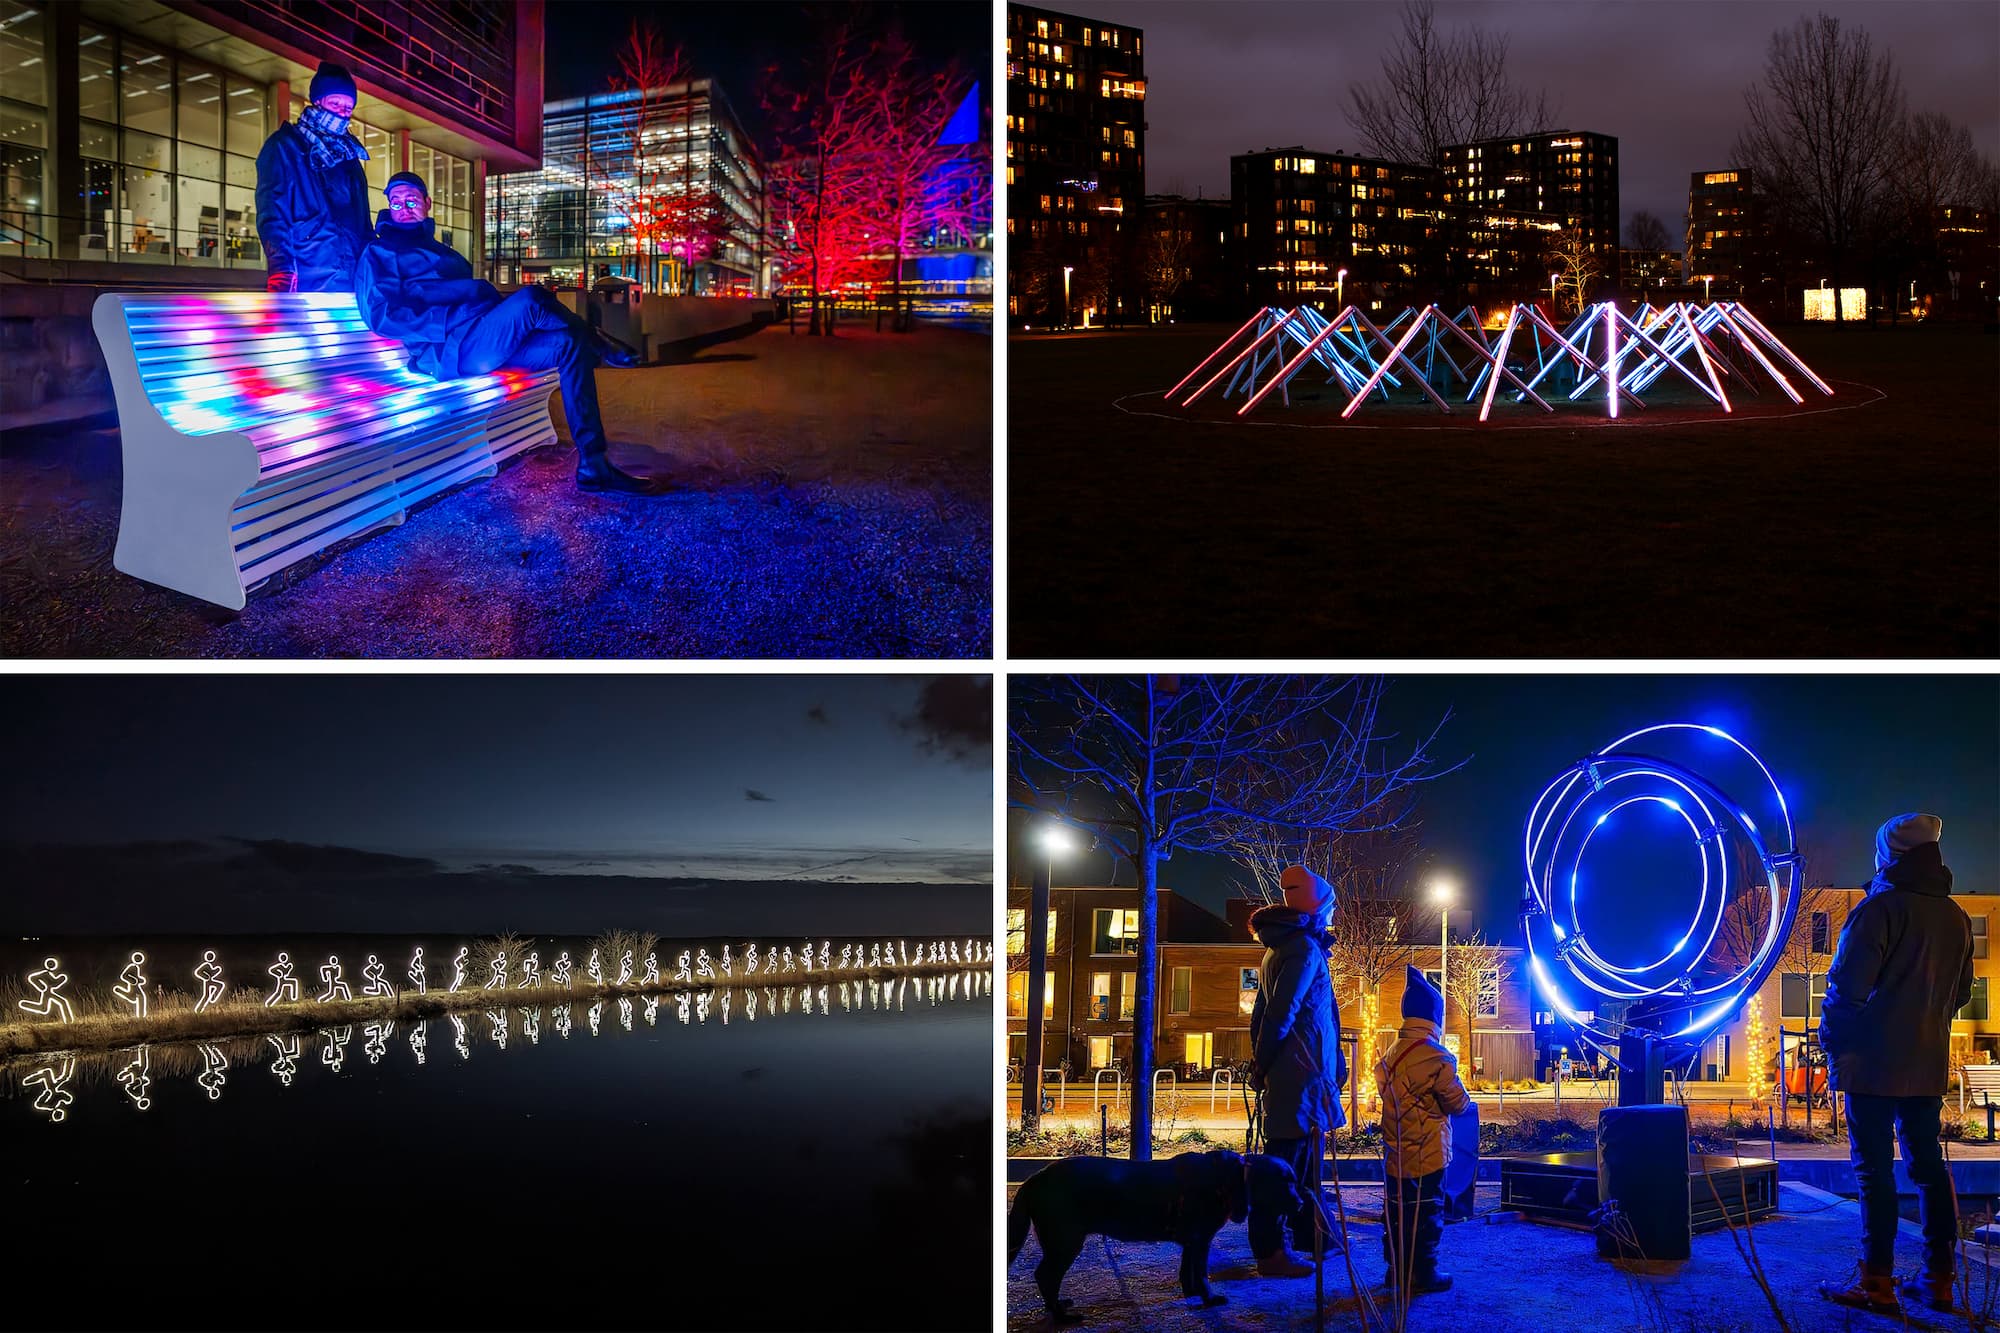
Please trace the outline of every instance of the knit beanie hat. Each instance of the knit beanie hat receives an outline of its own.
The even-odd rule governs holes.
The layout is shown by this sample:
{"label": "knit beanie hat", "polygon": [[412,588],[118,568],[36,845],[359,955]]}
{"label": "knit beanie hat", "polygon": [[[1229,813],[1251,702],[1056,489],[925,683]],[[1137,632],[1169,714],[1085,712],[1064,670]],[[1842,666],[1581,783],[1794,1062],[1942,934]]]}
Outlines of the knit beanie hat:
{"label": "knit beanie hat", "polygon": [[389,190],[400,184],[411,185],[418,189],[428,198],[429,194],[426,183],[419,174],[409,171],[401,171],[392,175],[385,184],[384,189],[385,197]]}
{"label": "knit beanie hat", "polygon": [[1286,906],[1313,916],[1324,926],[1335,909],[1335,890],[1328,881],[1301,865],[1292,865],[1282,872],[1280,882]]}
{"label": "knit beanie hat", "polygon": [[1877,831],[1875,843],[1875,867],[1879,871],[1919,845],[1937,842],[1941,839],[1942,820],[1932,815],[1917,813],[1906,813],[1889,819]]}
{"label": "knit beanie hat", "polygon": [[1401,1013],[1404,1018],[1422,1018],[1442,1026],[1445,1012],[1444,997],[1422,972],[1412,965],[1406,965],[1405,987],[1401,1003]]}
{"label": "knit beanie hat", "polygon": [[350,97],[358,96],[357,86],[353,78],[343,66],[330,62],[322,62],[310,82],[308,101],[317,103],[324,96],[343,93]]}

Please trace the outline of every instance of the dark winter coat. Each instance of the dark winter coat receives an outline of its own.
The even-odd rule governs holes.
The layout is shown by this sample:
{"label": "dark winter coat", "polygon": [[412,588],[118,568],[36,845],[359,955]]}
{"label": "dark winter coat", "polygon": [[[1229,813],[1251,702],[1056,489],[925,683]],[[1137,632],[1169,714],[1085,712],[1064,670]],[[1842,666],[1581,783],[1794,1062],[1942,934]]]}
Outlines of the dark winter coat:
{"label": "dark winter coat", "polygon": [[1966,913],[1949,895],[1952,879],[1934,842],[1921,844],[1881,870],[1869,893],[1848,915],[1827,977],[1821,1035],[1829,1058],[1831,1086],[1843,1092],[1887,1096],[1941,1096],[1947,1091],[1952,1016],[1970,999],[1974,979],[1972,933]]}
{"label": "dark winter coat", "polygon": [[459,348],[465,333],[474,320],[500,303],[501,297],[491,284],[475,277],[467,259],[436,240],[434,219],[412,225],[393,222],[385,209],[380,215],[374,241],[365,250],[356,273],[355,291],[361,315],[374,333],[405,343],[411,370],[440,379],[459,376]]}
{"label": "dark winter coat", "polygon": [[1315,1129],[1333,1131],[1346,1123],[1339,1099],[1347,1074],[1326,954],[1331,942],[1313,915],[1285,906],[1267,906],[1251,916],[1250,927],[1265,950],[1250,1025],[1254,1063],[1265,1094],[1264,1115],[1266,1135],[1271,1138],[1302,1138]]}
{"label": "dark winter coat", "polygon": [[347,161],[330,170],[315,166],[310,159],[311,148],[307,133],[288,121],[267,139],[257,158],[256,223],[269,271],[294,273],[298,291],[353,291],[356,265],[370,238],[368,184],[361,162]]}

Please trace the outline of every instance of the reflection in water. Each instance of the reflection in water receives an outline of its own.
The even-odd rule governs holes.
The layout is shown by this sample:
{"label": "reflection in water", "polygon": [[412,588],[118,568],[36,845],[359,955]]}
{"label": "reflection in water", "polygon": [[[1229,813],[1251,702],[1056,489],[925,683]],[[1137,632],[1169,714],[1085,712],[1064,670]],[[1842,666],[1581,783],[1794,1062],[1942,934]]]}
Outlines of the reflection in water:
{"label": "reflection in water", "polygon": [[554,1023],[559,1036],[566,1041],[570,1036],[573,1024],[570,1005],[565,1004],[554,1008]]}
{"label": "reflection in water", "polygon": [[138,1110],[143,1111],[150,1109],[151,1103],[149,1092],[151,1086],[149,1046],[142,1045],[137,1047],[132,1061],[119,1071],[117,1079]]}
{"label": "reflection in water", "polygon": [[621,996],[618,1001],[620,1013],[620,1022],[625,1031],[631,1032],[633,1024],[633,1006],[630,997]]}
{"label": "reflection in water", "polygon": [[364,1028],[365,1041],[364,1049],[371,1065],[377,1064],[386,1053],[386,1046],[389,1036],[393,1034],[394,1022],[389,1020],[380,1020],[367,1024]]}
{"label": "reflection in water", "polygon": [[602,999],[592,1002],[587,1011],[588,1023],[591,1035],[595,1037],[599,1035],[601,1013],[602,1009]]}
{"label": "reflection in water", "polygon": [[499,1050],[505,1051],[509,1032],[508,1016],[504,1008],[485,1011],[490,1027],[489,1038]]}
{"label": "reflection in water", "polygon": [[648,995],[644,1003],[644,1018],[650,1028],[656,1026],[657,1019],[658,995]]}
{"label": "reflection in water", "polygon": [[297,1034],[285,1034],[281,1036],[271,1035],[267,1037],[277,1053],[270,1069],[284,1087],[290,1087],[296,1070],[296,1061],[301,1047]]}
{"label": "reflection in water", "polygon": [[48,1114],[52,1123],[59,1123],[67,1117],[66,1109],[75,1099],[65,1086],[75,1073],[76,1061],[74,1055],[64,1054],[40,1066],[23,1078],[23,1085],[37,1087],[41,1090],[33,1104],[33,1109]]}
{"label": "reflection in water", "polygon": [[420,1020],[414,1025],[410,1038],[410,1046],[417,1065],[421,1067],[425,1062],[427,1050],[427,1031],[428,1023]]}
{"label": "reflection in water", "polygon": [[447,1015],[455,1029],[455,1048],[463,1060],[469,1061],[470,1053],[467,1038],[467,1029],[462,1016],[456,1012]]}
{"label": "reflection in water", "polygon": [[539,1007],[522,1007],[520,1011],[523,1021],[523,1034],[531,1045],[539,1046],[540,1011]]}
{"label": "reflection in water", "polygon": [[321,1062],[335,1073],[340,1072],[344,1061],[345,1045],[351,1038],[352,1027],[321,1029],[326,1039],[326,1046],[321,1050]]}
{"label": "reflection in water", "polygon": [[204,1060],[204,1070],[197,1078],[197,1082],[207,1093],[209,1100],[214,1101],[220,1099],[222,1089],[227,1080],[228,1059],[218,1047],[211,1043],[202,1043],[199,1047]]}

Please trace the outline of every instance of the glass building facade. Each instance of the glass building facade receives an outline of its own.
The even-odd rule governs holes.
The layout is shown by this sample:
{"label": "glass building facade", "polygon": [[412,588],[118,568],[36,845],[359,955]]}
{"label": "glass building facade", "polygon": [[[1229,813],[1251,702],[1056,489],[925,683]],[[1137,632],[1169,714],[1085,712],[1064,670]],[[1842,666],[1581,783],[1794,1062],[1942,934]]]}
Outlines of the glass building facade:
{"label": "glass building facade", "polygon": [[[551,280],[563,285],[586,285],[601,266],[654,292],[763,297],[771,288],[764,165],[722,92],[711,80],[699,79],[645,92],[623,91],[548,103],[544,109],[542,167],[537,171],[496,175],[487,181],[485,222],[488,265],[497,284]],[[699,249],[691,264],[657,241],[650,247],[635,234],[632,213],[648,195],[701,200],[712,213],[712,244]]]}
{"label": "glass building facade", "polygon": [[[352,131],[371,155],[365,165],[375,210],[390,174],[413,169],[430,181],[440,237],[476,264],[482,262],[481,195],[488,169],[532,164],[539,149],[539,119],[516,117],[513,102],[524,89],[540,107],[540,0],[488,9],[426,0],[354,0],[324,25],[302,28],[301,10],[280,0],[245,0],[222,6],[183,0],[141,8],[108,0],[0,0],[0,259],[103,262],[193,270],[265,270],[255,206],[256,155],[282,118],[297,115],[311,71],[321,58],[345,62],[363,86]],[[94,281],[90,271],[50,269],[26,275],[58,281]],[[411,65],[425,51],[464,76]],[[531,56],[532,75],[513,70],[523,50]],[[248,286],[252,280],[217,277],[219,283]]]}

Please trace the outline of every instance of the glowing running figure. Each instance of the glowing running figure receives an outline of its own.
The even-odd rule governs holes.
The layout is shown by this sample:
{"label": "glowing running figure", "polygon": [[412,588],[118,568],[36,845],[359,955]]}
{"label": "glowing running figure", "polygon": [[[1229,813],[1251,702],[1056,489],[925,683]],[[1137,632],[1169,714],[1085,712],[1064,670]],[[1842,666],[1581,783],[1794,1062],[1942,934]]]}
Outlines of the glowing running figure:
{"label": "glowing running figure", "polygon": [[407,974],[420,995],[427,994],[427,969],[424,961],[422,946],[417,946],[414,950]]}
{"label": "glowing running figure", "polygon": [[787,973],[791,973],[794,969],[794,962],[792,950],[788,945],[783,949],[783,970]]}
{"label": "glowing running figure", "polygon": [[628,950],[622,953],[616,985],[621,986],[626,985],[632,979],[633,957],[632,951]]}
{"label": "glowing running figure", "polygon": [[814,966],[814,957],[813,948],[809,939],[803,941],[801,961],[803,970],[810,973]]}
{"label": "glowing running figure", "polygon": [[745,957],[745,965],[746,975],[754,975],[758,972],[759,960],[758,948],[754,941],[747,945]]}
{"label": "glowing running figure", "polygon": [[907,940],[900,940],[898,946],[900,963],[903,967],[908,965],[908,961]]}
{"label": "glowing running figure", "polygon": [[517,985],[516,989],[528,989],[540,985],[538,952],[530,951],[523,961],[523,971],[521,979]]}
{"label": "glowing running figure", "polygon": [[586,972],[592,983],[599,986],[603,985],[603,975],[597,951],[594,947],[587,964]]}
{"label": "glowing running figure", "polygon": [[482,990],[505,990],[507,986],[507,958],[503,951],[493,959],[490,965],[490,974],[488,982],[483,985]]}
{"label": "glowing running figure", "polygon": [[729,945],[725,943],[719,962],[722,975],[727,978],[733,976],[733,968]]}
{"label": "glowing running figure", "polygon": [[714,973],[707,951],[704,946],[697,954],[695,972],[697,976],[702,978],[713,979]]}
{"label": "glowing running figure", "polygon": [[132,1008],[134,1017],[143,1018],[147,1015],[146,979],[143,973],[144,956],[142,952],[134,951],[120,976],[120,984],[114,987],[112,993],[122,1002]]}
{"label": "glowing running figure", "polygon": [[272,967],[266,972],[277,980],[273,994],[266,1000],[266,1007],[274,1006],[282,1001],[297,1002],[302,998],[299,983],[294,974],[294,968],[286,952],[281,951]]}
{"label": "glowing running figure", "polygon": [[381,998],[394,998],[394,988],[386,981],[385,968],[376,955],[369,954],[363,968],[364,984],[363,996]]}
{"label": "glowing running figure", "polygon": [[457,993],[464,983],[466,966],[469,955],[469,946],[462,946],[453,959],[453,977],[448,993]]}
{"label": "glowing running figure", "polygon": [[566,990],[571,987],[571,971],[572,963],[567,951],[563,951],[559,955],[552,974],[553,982]]}
{"label": "glowing running figure", "polygon": [[657,954],[653,952],[649,952],[645,960],[645,969],[641,979],[643,985],[655,985],[659,982]]}
{"label": "glowing running figure", "polygon": [[960,961],[957,942],[955,941],[950,944],[950,962],[956,966]]}
{"label": "glowing running figure", "polygon": [[830,940],[823,940],[820,949],[819,966],[823,971],[830,966],[831,952]]}
{"label": "glowing running figure", "polygon": [[223,996],[224,989],[222,972],[216,960],[214,950],[204,952],[203,962],[194,970],[194,977],[201,983],[202,992],[195,1005],[195,1013],[204,1012]]}
{"label": "glowing running figure", "polygon": [[74,1102],[74,1096],[64,1087],[75,1072],[75,1056],[64,1055],[40,1067],[22,1079],[23,1086],[33,1086],[42,1089],[33,1104],[33,1109],[49,1114],[51,1123],[59,1123],[66,1118],[68,1106]]}
{"label": "glowing running figure", "polygon": [[299,1039],[295,1033],[281,1039],[274,1035],[267,1037],[278,1053],[270,1069],[284,1087],[290,1087],[296,1070],[296,1059],[299,1053]]}
{"label": "glowing running figure", "polygon": [[868,966],[872,968],[880,965],[880,951],[879,944],[871,943],[869,947],[869,951]]}
{"label": "glowing running figure", "polygon": [[693,978],[691,970],[691,955],[689,951],[683,950],[678,957],[676,970],[673,977],[674,982],[691,982]]}
{"label": "glowing running figure", "polygon": [[322,1050],[322,1063],[334,1073],[339,1073],[344,1062],[344,1049],[347,1041],[351,1039],[351,1027],[326,1030],[327,1045]]}
{"label": "glowing running figure", "polygon": [[70,978],[58,970],[58,958],[47,957],[42,969],[30,973],[25,980],[37,993],[35,999],[18,1001],[18,1006],[21,1010],[44,1017],[58,1013],[62,1022],[74,1021],[74,1011],[68,1000],[59,993]]}
{"label": "glowing running figure", "polygon": [[839,966],[841,970],[845,970],[850,966],[851,946],[844,944],[841,952]]}
{"label": "glowing running figure", "polygon": [[222,1088],[226,1082],[228,1060],[215,1044],[201,1043],[200,1049],[204,1059],[204,1070],[197,1078],[198,1085],[203,1088],[211,1101],[219,1100]]}
{"label": "glowing running figure", "polygon": [[150,1109],[150,1066],[149,1047],[142,1045],[137,1048],[134,1059],[118,1073],[117,1079],[138,1110],[143,1111]]}
{"label": "glowing running figure", "polygon": [[318,970],[327,989],[315,998],[320,1002],[328,1002],[336,996],[343,1000],[352,1000],[352,995],[344,980],[342,967],[336,955],[329,955],[327,963]]}

